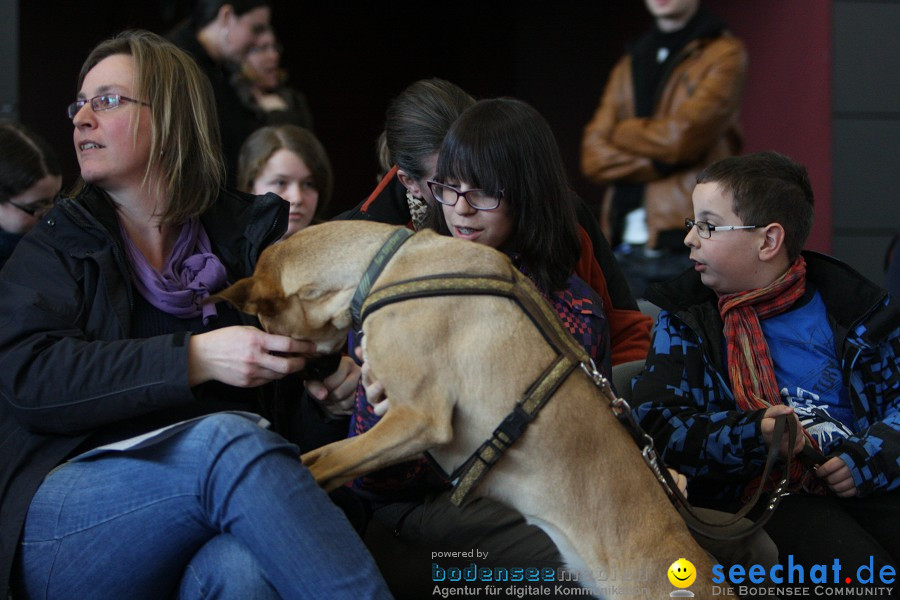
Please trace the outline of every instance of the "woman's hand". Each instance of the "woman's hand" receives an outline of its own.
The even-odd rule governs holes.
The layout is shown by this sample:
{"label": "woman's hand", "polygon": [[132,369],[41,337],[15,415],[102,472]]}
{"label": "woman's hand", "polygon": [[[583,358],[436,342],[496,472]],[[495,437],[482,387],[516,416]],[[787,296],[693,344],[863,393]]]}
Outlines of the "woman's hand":
{"label": "woman's hand", "polygon": [[304,368],[308,357],[315,353],[315,345],[311,342],[295,340],[289,337],[267,333],[257,328],[249,326],[230,326],[189,337],[188,380],[191,387],[213,379],[236,387],[255,387],[281,378]]}
{"label": "woman's hand", "polygon": [[343,355],[341,359],[337,370],[322,381],[308,380],[305,383],[307,390],[323,409],[333,416],[343,416],[352,414],[355,404],[357,386],[360,378],[361,369],[349,356]]}

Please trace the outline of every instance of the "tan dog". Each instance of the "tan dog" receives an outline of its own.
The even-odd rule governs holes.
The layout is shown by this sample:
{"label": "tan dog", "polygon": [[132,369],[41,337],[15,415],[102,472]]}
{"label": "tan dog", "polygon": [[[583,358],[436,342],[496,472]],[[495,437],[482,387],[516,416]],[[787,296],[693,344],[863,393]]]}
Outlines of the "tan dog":
{"label": "tan dog", "polygon": [[[427,449],[447,472],[452,472],[488,437],[555,355],[528,317],[510,299],[488,296],[447,296],[409,300],[379,309],[364,322],[363,352],[390,399],[390,408],[378,424],[366,434],[324,446],[301,457],[318,481],[328,490],[375,469],[416,457]],[[651,598],[665,597],[675,589],[667,578],[670,565],[683,556],[693,563],[699,577],[692,587],[697,597],[710,597],[712,560],[697,544],[645,464],[633,440],[614,416],[593,382],[580,369],[571,374],[521,437],[474,491],[512,506],[551,535],[569,565],[601,573],[616,567],[649,574],[649,580],[631,582],[637,587],[647,587]],[[219,295],[246,312],[256,314],[267,331],[314,341],[322,352],[340,351],[351,325],[350,303],[360,280],[378,250],[397,227],[365,222],[333,222],[309,227],[264,252],[252,278],[242,280]],[[373,285],[373,292],[389,283],[429,274],[454,273],[508,275],[514,268],[506,256],[489,247],[423,231],[402,246]]]}

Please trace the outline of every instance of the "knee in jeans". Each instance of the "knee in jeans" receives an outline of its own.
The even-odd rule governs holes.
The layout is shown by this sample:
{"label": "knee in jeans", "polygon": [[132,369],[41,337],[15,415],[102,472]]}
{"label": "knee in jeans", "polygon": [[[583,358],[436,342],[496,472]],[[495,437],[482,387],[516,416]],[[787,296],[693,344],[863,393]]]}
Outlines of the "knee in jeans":
{"label": "knee in jeans", "polygon": [[198,421],[192,428],[191,435],[203,439],[205,444],[210,447],[227,446],[237,442],[252,442],[259,445],[266,446],[291,445],[287,441],[270,431],[258,425],[255,421],[240,415],[229,413],[215,413],[207,416]]}
{"label": "knee in jeans", "polygon": [[231,599],[256,599],[260,600],[280,597],[274,590],[256,558],[250,551],[233,536],[226,534],[220,534],[209,540],[194,556],[186,568],[179,586],[177,598],[202,598],[209,597]]}

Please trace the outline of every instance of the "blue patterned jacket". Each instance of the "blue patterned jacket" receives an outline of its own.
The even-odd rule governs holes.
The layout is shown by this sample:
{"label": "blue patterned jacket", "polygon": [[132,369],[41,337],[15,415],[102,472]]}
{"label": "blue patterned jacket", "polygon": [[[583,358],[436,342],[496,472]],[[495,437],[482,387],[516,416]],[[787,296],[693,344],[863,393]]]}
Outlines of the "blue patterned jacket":
{"label": "blue patterned jacket", "polygon": [[[759,474],[765,461],[765,447],[760,426],[763,410],[748,412],[737,410],[728,375],[723,325],[716,306],[716,295],[702,284],[698,273],[690,270],[673,281],[650,288],[646,299],[661,307],[652,345],[643,372],[631,382],[635,411],[642,426],[651,434],[666,463],[689,477],[691,500],[737,498],[744,484]],[[835,258],[804,251],[808,279],[822,296],[835,340],[835,351],[851,401],[857,434],[845,440],[833,451],[849,466],[860,496],[900,488],[900,319],[900,305],[883,290]]]}

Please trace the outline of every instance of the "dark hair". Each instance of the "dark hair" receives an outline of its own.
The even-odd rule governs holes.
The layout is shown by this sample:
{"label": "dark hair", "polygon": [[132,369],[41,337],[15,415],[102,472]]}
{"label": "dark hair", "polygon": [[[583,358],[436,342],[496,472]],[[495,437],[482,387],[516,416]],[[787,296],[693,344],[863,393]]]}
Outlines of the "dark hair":
{"label": "dark hair", "polygon": [[202,29],[208,24],[215,19],[221,7],[227,4],[232,6],[236,15],[239,16],[259,7],[270,7],[270,0],[197,0],[193,13],[192,22],[192,28],[196,31]]}
{"label": "dark hair", "polygon": [[84,62],[78,80],[79,90],[87,74],[103,59],[119,54],[130,55],[134,61],[135,97],[146,100],[150,105],[150,156],[145,173],[145,184],[150,180],[150,174],[156,171],[161,174],[160,191],[170,199],[162,218],[163,222],[179,224],[206,211],[216,200],[225,178],[216,107],[210,82],[190,56],[167,40],[150,31],[134,30],[124,32],[97,45]]}
{"label": "dark hair", "polygon": [[417,180],[427,176],[422,160],[438,151],[449,128],[462,112],[474,104],[475,100],[458,86],[442,79],[434,78],[417,81],[412,84],[391,101],[386,112],[385,129],[379,141],[379,155],[382,168],[386,171],[394,164]]}
{"label": "dark hair", "polygon": [[[498,194],[502,190],[513,224],[513,233],[507,249],[519,253],[525,268],[535,279],[540,287],[549,292],[565,288],[580,255],[580,244],[575,213],[557,143],[547,122],[533,107],[519,100],[507,98],[480,101],[463,113],[449,130],[440,149],[436,177],[440,181],[456,180]],[[434,210],[436,230],[445,234],[449,232],[441,210]]]}
{"label": "dark hair", "polygon": [[0,203],[4,203],[28,189],[48,175],[61,175],[61,169],[55,153],[45,140],[23,125],[10,121],[0,121]]}
{"label": "dark hair", "polygon": [[244,143],[240,151],[237,180],[239,189],[246,192],[250,192],[256,179],[271,156],[280,149],[287,149],[300,157],[309,169],[319,197],[315,213],[316,217],[322,216],[330,201],[333,188],[333,175],[331,165],[324,147],[311,131],[295,125],[288,124],[284,125],[262,127],[253,132]]}
{"label": "dark hair", "polygon": [[778,222],[785,230],[785,246],[790,261],[796,260],[812,228],[814,199],[806,168],[783,155],[773,152],[760,152],[722,159],[709,166],[698,174],[696,183],[717,183],[724,192],[730,193],[733,199],[732,211],[747,225],[766,225]]}

